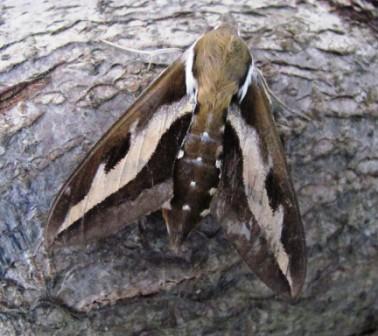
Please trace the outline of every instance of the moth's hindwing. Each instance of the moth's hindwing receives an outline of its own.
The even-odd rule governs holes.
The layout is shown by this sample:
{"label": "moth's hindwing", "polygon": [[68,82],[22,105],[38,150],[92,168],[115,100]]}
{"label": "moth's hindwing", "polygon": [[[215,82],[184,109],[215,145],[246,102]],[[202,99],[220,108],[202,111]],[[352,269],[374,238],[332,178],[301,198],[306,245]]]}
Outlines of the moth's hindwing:
{"label": "moth's hindwing", "polygon": [[294,297],[298,295],[303,285],[306,271],[306,262],[304,234],[296,198],[288,171],[282,146],[273,121],[268,93],[262,75],[255,73],[243,102],[231,106],[228,113],[226,130],[224,140],[224,163],[218,196],[213,205],[212,211],[220,223],[224,226],[227,237],[233,242],[243,259],[258,276],[263,281],[276,292],[287,294]]}
{"label": "moth's hindwing", "polygon": [[111,128],[96,145],[70,177],[59,193],[50,212],[46,233],[46,240],[48,247],[55,242],[63,242],[67,244],[79,243],[109,235],[142,216],[159,209],[163,203],[172,197],[172,170],[175,157],[190,123],[192,107],[186,94],[185,79],[185,66],[183,61],[179,60],[174,63],[143,93],[120,119]]}

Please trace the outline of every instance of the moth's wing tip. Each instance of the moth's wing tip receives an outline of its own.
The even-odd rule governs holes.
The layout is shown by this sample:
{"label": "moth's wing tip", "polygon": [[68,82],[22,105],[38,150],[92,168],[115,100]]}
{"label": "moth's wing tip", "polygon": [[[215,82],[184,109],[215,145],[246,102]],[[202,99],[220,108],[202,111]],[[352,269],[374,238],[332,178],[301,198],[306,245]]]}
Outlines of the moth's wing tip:
{"label": "moth's wing tip", "polygon": [[303,290],[303,283],[296,285],[295,286],[291,288],[290,294],[290,298],[293,299],[298,299],[300,296]]}
{"label": "moth's wing tip", "polygon": [[278,280],[276,279],[269,283],[266,281],[262,280],[275,294],[280,296],[284,299],[286,300],[293,301],[297,300],[301,295],[303,291],[304,283],[304,279],[300,278],[302,279],[293,279],[291,284],[286,278],[284,282],[281,281],[283,280]]}
{"label": "moth's wing tip", "polygon": [[46,225],[45,231],[43,235],[43,242],[46,249],[46,250],[50,250],[53,249],[55,244],[57,232],[54,232],[57,230],[53,230],[51,227],[50,221],[48,219],[47,223],[47,227]]}
{"label": "moth's wing tip", "polygon": [[[305,239],[303,231],[299,238],[296,245],[296,249],[291,251],[292,260],[292,264],[290,270],[292,280],[291,287],[291,298],[298,298],[304,290],[306,278],[307,270],[307,256]],[[297,224],[298,228],[303,230],[303,226],[300,218]]]}
{"label": "moth's wing tip", "polygon": [[306,275],[306,263],[304,262],[302,266],[302,269],[299,271],[297,276],[293,278],[293,282],[291,285],[290,295],[292,299],[296,299],[300,297],[300,296],[303,292],[305,283]]}
{"label": "moth's wing tip", "polygon": [[51,250],[55,245],[58,234],[58,232],[60,225],[59,220],[57,220],[57,213],[56,215],[57,210],[57,206],[58,202],[61,198],[62,197],[58,194],[59,195],[55,198],[54,202],[49,211],[46,222],[46,225],[44,229],[43,240],[44,238],[44,246],[45,246],[47,250]]}

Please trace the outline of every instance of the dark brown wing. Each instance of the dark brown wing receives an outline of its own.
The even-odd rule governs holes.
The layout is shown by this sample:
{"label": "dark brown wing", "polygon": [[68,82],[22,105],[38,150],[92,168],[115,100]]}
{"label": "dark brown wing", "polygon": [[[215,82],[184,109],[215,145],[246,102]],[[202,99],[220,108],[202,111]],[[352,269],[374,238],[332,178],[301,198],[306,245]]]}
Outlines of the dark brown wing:
{"label": "dark brown wing", "polygon": [[253,79],[246,96],[240,105],[233,105],[228,114],[228,122],[225,133],[224,156],[224,163],[218,197],[213,208],[213,213],[224,227],[228,238],[232,241],[247,264],[268,286],[276,292],[290,295],[294,297],[299,294],[304,282],[306,270],[306,259],[304,234],[296,198],[287,167],[282,145],[275,127],[271,111],[269,97],[262,75],[255,73]]}
{"label": "dark brown wing", "polygon": [[153,82],[128,110],[109,130],[95,146],[67,181],[59,193],[51,209],[45,234],[45,238],[48,246],[56,242],[72,244],[103,237],[111,234],[140,217],[160,208],[163,203],[172,197],[172,169],[175,157],[191,120],[192,107],[186,94],[185,77],[185,65],[181,59],[174,63]]}

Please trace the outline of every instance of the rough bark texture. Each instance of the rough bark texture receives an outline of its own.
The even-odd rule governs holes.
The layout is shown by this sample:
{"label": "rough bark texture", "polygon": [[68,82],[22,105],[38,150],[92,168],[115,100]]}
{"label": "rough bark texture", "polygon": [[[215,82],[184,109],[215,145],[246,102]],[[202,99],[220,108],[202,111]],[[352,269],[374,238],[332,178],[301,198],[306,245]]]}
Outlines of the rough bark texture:
{"label": "rough bark texture", "polygon": [[[378,330],[378,72],[377,11],[372,1],[180,1],[40,1],[4,0],[0,8],[0,335],[349,335],[378,335]],[[148,68],[149,59],[110,47],[99,40],[106,39],[125,46],[144,50],[166,47],[186,48],[207,28],[216,24],[220,15],[229,10],[240,23],[241,33],[249,45],[273,90],[290,109],[280,108],[277,113],[303,215],[308,247],[308,275],[303,296],[295,303],[286,302],[275,296],[257,280],[223,236],[222,230],[210,218],[189,238],[185,259],[174,256],[167,250],[167,238],[161,216],[154,215],[111,238],[88,246],[61,249],[49,254],[44,250],[42,238],[48,211],[54,196],[69,174],[104,131],[122,114],[141,91],[163,68],[171,54]]]}

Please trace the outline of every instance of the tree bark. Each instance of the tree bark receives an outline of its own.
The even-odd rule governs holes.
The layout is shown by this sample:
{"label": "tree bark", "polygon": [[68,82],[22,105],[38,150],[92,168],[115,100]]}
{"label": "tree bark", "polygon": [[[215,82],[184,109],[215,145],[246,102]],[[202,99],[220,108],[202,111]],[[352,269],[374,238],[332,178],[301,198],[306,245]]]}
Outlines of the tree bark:
{"label": "tree bark", "polygon": [[[249,1],[188,1],[174,2],[152,1],[82,2],[73,0],[62,3],[50,0],[23,3],[13,0],[4,0],[0,9],[0,335],[316,335],[378,335],[378,102],[377,8],[369,1],[259,1],[257,5]],[[62,248],[51,253],[44,249],[43,234],[49,208],[60,187],[91,147],[149,83],[176,56],[168,52],[158,59],[117,49],[102,42],[108,40],[126,47],[143,50],[173,47],[185,49],[210,26],[215,26],[222,14],[231,11],[240,25],[240,30],[275,94],[287,107],[277,104],[276,119],[284,141],[303,218],[308,249],[308,272],[304,294],[294,303],[273,295],[251,272],[224,237],[222,229],[210,217],[191,235],[186,245],[185,257],[177,257],[169,251],[164,224],[159,214],[153,214],[110,238],[85,246]]]}

